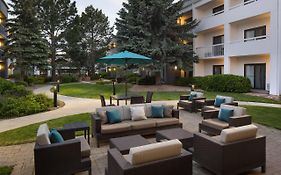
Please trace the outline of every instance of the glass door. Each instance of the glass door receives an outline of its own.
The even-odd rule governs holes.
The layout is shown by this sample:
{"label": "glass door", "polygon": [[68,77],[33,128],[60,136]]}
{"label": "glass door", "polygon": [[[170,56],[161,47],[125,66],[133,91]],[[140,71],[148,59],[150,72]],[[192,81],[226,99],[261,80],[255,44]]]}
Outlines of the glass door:
{"label": "glass door", "polygon": [[246,77],[250,80],[252,87],[252,88],[256,89],[260,89],[265,90],[266,76],[266,64],[248,64],[250,65],[245,65],[245,77]]}

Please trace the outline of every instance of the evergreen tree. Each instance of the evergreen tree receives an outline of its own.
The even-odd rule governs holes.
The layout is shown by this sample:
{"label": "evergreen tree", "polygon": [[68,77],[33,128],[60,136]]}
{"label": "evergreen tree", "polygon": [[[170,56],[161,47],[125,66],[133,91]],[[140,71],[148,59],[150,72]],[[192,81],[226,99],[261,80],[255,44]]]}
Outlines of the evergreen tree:
{"label": "evergreen tree", "polygon": [[76,7],[75,0],[73,3],[69,0],[40,0],[39,11],[39,18],[42,25],[43,34],[44,34],[47,39],[49,43],[52,71],[52,79],[55,80],[56,78],[56,71],[57,67],[56,62],[56,58],[57,56],[62,54],[64,34],[69,25],[75,17],[77,12]]}
{"label": "evergreen tree", "polygon": [[96,9],[92,6],[88,6],[82,14],[81,17],[81,21],[83,36],[83,46],[85,46],[87,53],[87,58],[86,65],[89,75],[91,75],[95,73],[95,65],[96,59],[97,59],[105,55],[107,50],[109,49],[108,47],[111,37],[113,30],[112,26],[110,28],[108,17],[107,17],[103,14],[101,10],[97,9]]}
{"label": "evergreen tree", "polygon": [[21,79],[26,75],[31,72],[33,73],[34,67],[41,68],[47,64],[48,52],[46,41],[42,37],[40,33],[40,27],[39,22],[37,18],[37,4],[36,0],[12,0],[10,4],[12,11],[9,12],[13,17],[7,23],[9,31],[9,39],[7,43],[6,54],[7,58],[14,60],[16,64],[16,68],[20,70]]}
{"label": "evergreen tree", "polygon": [[161,68],[162,81],[166,81],[166,69],[168,65],[177,65],[184,69],[189,69],[192,67],[192,63],[197,61],[197,57],[195,55],[191,44],[186,41],[191,41],[194,37],[192,30],[197,25],[197,21],[195,20],[182,25],[177,25],[177,19],[180,15],[179,13],[183,5],[183,0],[173,4],[173,0],[129,0],[128,3],[124,3],[122,8],[119,12],[119,17],[116,24],[118,30],[117,35],[118,42],[121,50],[127,50],[147,55],[159,61]]}

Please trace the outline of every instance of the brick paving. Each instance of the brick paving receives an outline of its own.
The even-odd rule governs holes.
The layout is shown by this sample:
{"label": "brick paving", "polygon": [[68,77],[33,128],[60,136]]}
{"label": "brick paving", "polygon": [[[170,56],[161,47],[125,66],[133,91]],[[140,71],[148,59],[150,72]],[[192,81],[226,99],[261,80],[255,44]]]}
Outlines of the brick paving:
{"label": "brick paving", "polygon": [[[30,175],[34,174],[33,151],[34,143],[27,143],[29,144],[18,145],[12,146],[0,147],[0,166],[9,165],[7,166],[14,165],[14,169],[11,175]],[[256,124],[259,128],[259,134],[266,135],[267,137],[267,170],[266,175],[281,175],[281,146],[281,131],[276,129],[271,128]],[[108,148],[107,143],[104,143],[100,148],[96,148],[93,140],[91,146],[92,150],[91,157],[93,169],[92,174],[95,175],[104,175],[104,169],[107,165],[107,160],[106,156]],[[183,124],[183,128],[191,132],[197,132],[198,128],[198,124],[202,119],[199,114],[192,114],[181,110],[180,119]],[[193,171],[193,175],[210,175],[212,174],[194,162]],[[260,169],[257,169],[250,172],[244,174],[251,175],[261,175]],[[148,138],[151,142],[155,142],[155,138]],[[78,174],[84,175],[88,174],[86,172]]]}

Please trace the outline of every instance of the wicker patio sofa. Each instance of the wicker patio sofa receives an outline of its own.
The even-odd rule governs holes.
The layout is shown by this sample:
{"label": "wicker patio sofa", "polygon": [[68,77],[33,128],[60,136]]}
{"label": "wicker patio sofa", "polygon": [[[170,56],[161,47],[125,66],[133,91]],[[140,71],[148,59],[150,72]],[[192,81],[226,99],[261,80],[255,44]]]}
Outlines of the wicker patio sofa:
{"label": "wicker patio sofa", "polygon": [[[246,108],[236,106],[226,105],[222,104],[220,110],[217,110],[217,109],[205,111],[205,113],[203,117],[203,121],[200,123],[199,124],[199,132],[204,131],[210,134],[215,135],[219,135],[223,129],[225,129],[231,127],[235,127],[247,125],[251,124],[252,122],[251,116],[246,114]],[[231,117],[230,118],[228,122],[224,121],[218,119],[218,116],[221,109],[229,109],[233,110],[233,116]]]}
{"label": "wicker patio sofa", "polygon": [[[182,123],[179,120],[179,111],[175,109],[171,109],[171,116],[162,118],[151,118],[151,105],[166,105],[162,104],[154,104],[146,103],[144,104],[139,104],[124,106],[104,107],[96,109],[96,113],[91,114],[92,126],[92,137],[95,137],[98,148],[101,140],[107,140],[112,138],[124,136],[140,134],[141,135],[150,135],[155,134],[157,130],[164,129],[174,128],[178,127],[182,127]],[[111,110],[119,110],[121,114],[121,122],[114,124],[102,123],[102,118],[98,115],[103,111],[109,111]],[[147,118],[146,120],[132,121],[130,112],[130,108],[135,106],[143,106],[145,109],[145,114]]]}
{"label": "wicker patio sofa", "polygon": [[91,174],[91,170],[90,147],[87,142],[85,138],[81,137],[82,138],[75,138],[75,134],[73,130],[57,129],[62,136],[64,140],[62,143],[50,143],[49,136],[50,132],[47,124],[41,124],[38,129],[34,150],[35,175],[49,175],[54,174],[58,175],[73,174],[80,172],[87,171]]}
{"label": "wicker patio sofa", "polygon": [[[204,105],[204,101],[207,99],[203,96],[205,95],[201,92],[192,91],[190,95],[181,95],[180,98],[179,102],[177,104],[177,109],[179,109],[179,107],[183,108],[183,109],[188,111],[191,112],[198,112]],[[194,94],[197,96],[193,98],[190,101],[190,96],[192,95]],[[203,99],[203,104],[202,102]]]}
{"label": "wicker patio sofa", "polygon": [[131,148],[129,155],[123,155],[116,149],[110,149],[108,152],[108,166],[105,170],[105,175],[167,175],[173,175],[171,174],[180,175],[192,175],[192,154],[182,149],[182,145],[180,141],[176,140],[171,140],[152,144],[139,147]]}
{"label": "wicker patio sofa", "polygon": [[194,147],[193,158],[197,163],[218,175],[234,175],[238,174],[260,167],[263,173],[266,171],[266,137],[256,135],[257,129],[254,125],[250,125],[240,127],[227,129],[226,129],[221,132],[221,135],[213,137],[200,133],[194,134],[193,145]]}

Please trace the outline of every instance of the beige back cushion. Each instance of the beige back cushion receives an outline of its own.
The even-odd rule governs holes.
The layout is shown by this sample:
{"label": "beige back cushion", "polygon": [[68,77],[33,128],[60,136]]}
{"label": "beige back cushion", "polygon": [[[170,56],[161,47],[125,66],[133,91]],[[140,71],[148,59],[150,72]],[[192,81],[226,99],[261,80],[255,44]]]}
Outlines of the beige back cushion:
{"label": "beige back cushion", "polygon": [[221,98],[225,99],[225,103],[233,103],[234,102],[234,98],[233,97],[223,96],[217,95],[216,98]]}
{"label": "beige back cushion", "polygon": [[127,159],[132,165],[136,165],[145,163],[153,161],[160,160],[172,157],[177,156],[181,154],[182,144],[179,140],[169,140],[171,141],[166,141],[142,146],[133,148],[131,148],[128,157],[127,155]]}
{"label": "beige back cushion", "polygon": [[41,124],[38,129],[37,132],[36,143],[38,143],[40,145],[46,145],[51,144],[49,137],[50,132],[47,124]]}
{"label": "beige back cushion", "polygon": [[221,109],[228,109],[233,110],[233,116],[241,116],[246,115],[246,108],[241,107],[237,106],[227,105],[222,104],[221,107]]}
{"label": "beige back cushion", "polygon": [[257,134],[257,126],[253,125],[245,125],[247,126],[236,127],[222,130],[221,134],[220,135],[221,141],[224,143],[229,143],[237,141],[251,138],[255,138]]}
{"label": "beige back cushion", "polygon": [[97,108],[96,111],[97,114],[102,113],[102,111],[106,111],[117,110],[119,111],[121,115],[121,119],[122,121],[125,120],[124,117],[123,108],[120,106],[107,106],[109,107],[105,107]]}
{"label": "beige back cushion", "polygon": [[194,95],[192,94],[196,94],[196,97],[200,98],[205,96],[204,95],[202,92],[198,92],[194,91],[190,93],[190,94]]}
{"label": "beige back cushion", "polygon": [[126,120],[131,120],[132,119],[131,114],[130,107],[141,107],[139,106],[145,107],[145,105],[143,104],[134,104],[132,105],[122,106],[123,110],[123,119]]}
{"label": "beige back cushion", "polygon": [[130,109],[131,117],[133,121],[146,120],[147,118],[145,115],[145,110],[144,106],[130,106]]}

